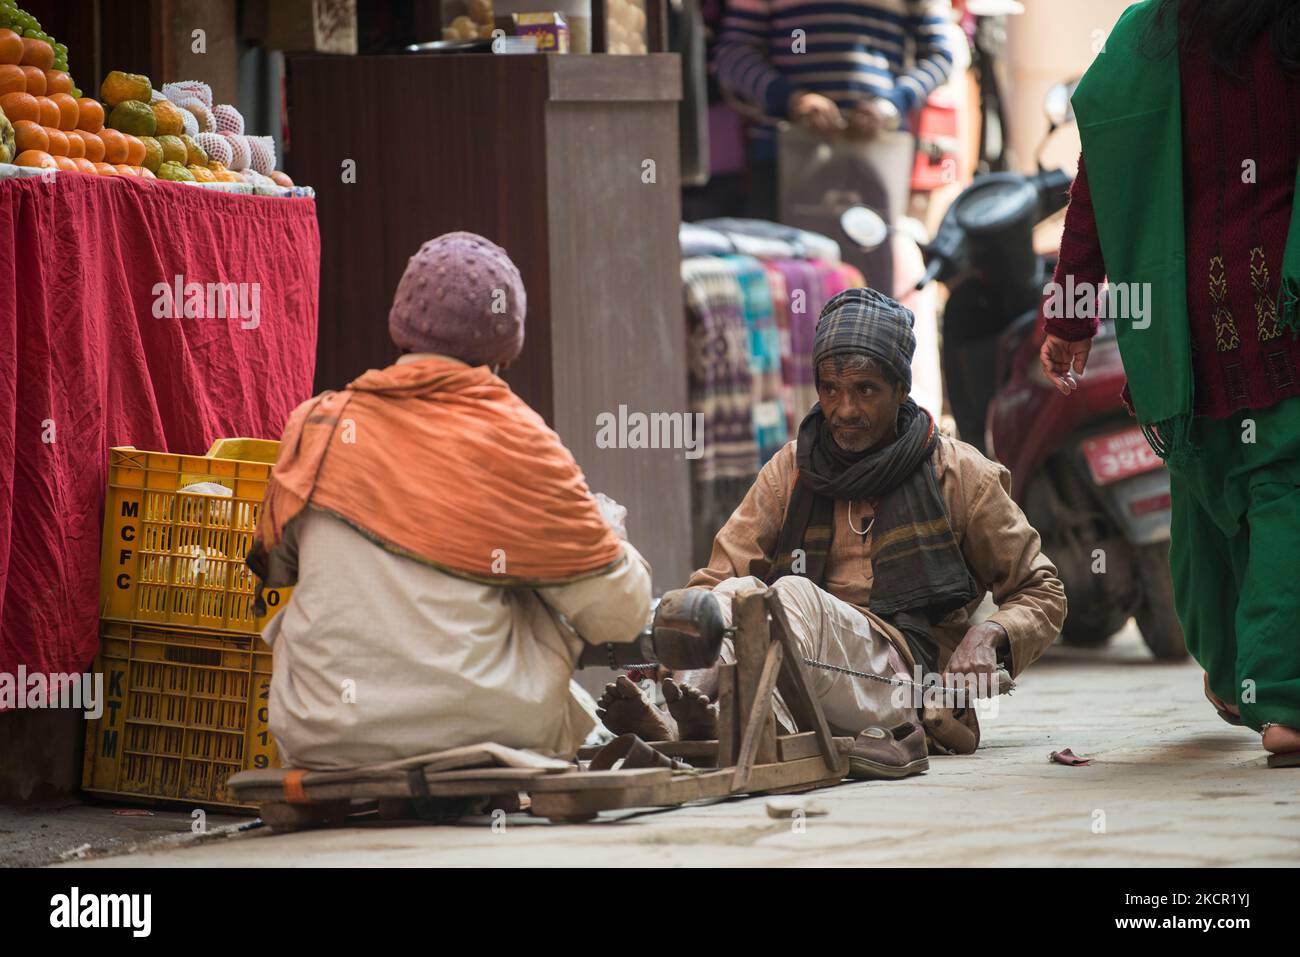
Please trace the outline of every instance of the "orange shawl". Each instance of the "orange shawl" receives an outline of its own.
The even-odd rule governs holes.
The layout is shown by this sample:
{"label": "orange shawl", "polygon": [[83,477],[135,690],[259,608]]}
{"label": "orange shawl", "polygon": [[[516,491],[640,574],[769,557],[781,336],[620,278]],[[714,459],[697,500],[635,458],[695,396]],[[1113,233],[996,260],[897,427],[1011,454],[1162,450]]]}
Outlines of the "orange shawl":
{"label": "orange shawl", "polygon": [[325,392],[298,407],[287,423],[258,524],[254,552],[273,550],[281,541],[285,525],[308,505],[332,513],[387,549],[423,561],[459,577],[505,585],[554,585],[603,572],[624,558],[619,540],[603,519],[576,462],[555,433],[486,366],[471,367],[441,356],[366,372],[340,392]]}

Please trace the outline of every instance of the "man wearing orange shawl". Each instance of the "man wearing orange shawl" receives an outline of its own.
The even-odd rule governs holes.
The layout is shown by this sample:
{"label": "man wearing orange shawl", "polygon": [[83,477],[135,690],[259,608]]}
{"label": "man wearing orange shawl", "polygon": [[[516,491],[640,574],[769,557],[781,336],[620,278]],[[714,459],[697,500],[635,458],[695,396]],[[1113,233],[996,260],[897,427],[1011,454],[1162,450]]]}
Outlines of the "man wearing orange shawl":
{"label": "man wearing orange shawl", "polygon": [[273,651],[269,722],[287,766],[342,770],[486,741],[571,758],[595,722],[570,691],[570,676],[584,643],[631,642],[650,616],[650,566],[605,517],[572,456],[539,417],[493,371],[515,358],[522,347],[526,299],[519,273],[502,249],[472,233],[451,233],[428,242],[412,257],[399,284],[389,318],[390,335],[407,353],[387,369],[368,371],[341,391],[317,395],[294,411],[286,427],[248,562],[268,587],[294,586],[292,597],[262,635]]}

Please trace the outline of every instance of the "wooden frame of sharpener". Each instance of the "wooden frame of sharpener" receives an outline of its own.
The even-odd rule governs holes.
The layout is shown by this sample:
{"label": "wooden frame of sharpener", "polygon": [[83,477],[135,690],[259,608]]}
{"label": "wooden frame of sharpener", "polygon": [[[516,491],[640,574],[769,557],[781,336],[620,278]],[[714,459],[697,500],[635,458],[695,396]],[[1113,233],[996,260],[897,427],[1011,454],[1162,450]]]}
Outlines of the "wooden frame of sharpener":
{"label": "wooden frame of sharpener", "polygon": [[[424,800],[530,795],[530,814],[561,824],[592,820],[600,811],[665,806],[745,794],[798,792],[839,783],[847,774],[852,737],[833,737],[819,701],[813,694],[783,607],[771,589],[750,589],[733,596],[734,663],[718,665],[718,740],[647,742],[654,750],[692,765],[690,769],[657,768],[601,771],[576,770],[558,772],[516,767],[478,767],[420,774],[419,768],[361,777],[348,772],[306,772],[283,769],[241,772],[230,779],[230,788],[241,803],[258,805],[263,820],[276,831],[339,823],[363,801],[378,802],[382,818],[420,817],[403,811],[403,805]],[[778,734],[773,703],[778,690],[797,727],[792,734]],[[580,763],[599,749],[583,749]]]}

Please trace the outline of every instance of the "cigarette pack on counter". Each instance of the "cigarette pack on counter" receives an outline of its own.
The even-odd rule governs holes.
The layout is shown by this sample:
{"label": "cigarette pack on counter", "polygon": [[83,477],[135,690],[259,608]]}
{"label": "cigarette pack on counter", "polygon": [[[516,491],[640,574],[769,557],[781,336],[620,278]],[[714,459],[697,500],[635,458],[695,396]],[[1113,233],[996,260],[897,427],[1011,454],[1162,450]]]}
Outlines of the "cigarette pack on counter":
{"label": "cigarette pack on counter", "polygon": [[563,16],[558,13],[520,13],[514,15],[516,36],[537,36],[537,51],[545,53],[568,53],[570,48],[568,28]]}

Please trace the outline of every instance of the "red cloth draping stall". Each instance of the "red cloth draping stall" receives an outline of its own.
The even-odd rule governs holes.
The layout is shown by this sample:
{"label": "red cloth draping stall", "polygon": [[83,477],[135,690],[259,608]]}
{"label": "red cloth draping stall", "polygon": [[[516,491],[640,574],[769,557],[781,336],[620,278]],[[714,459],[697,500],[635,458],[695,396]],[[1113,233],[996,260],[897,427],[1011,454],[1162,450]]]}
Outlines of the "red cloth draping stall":
{"label": "red cloth draping stall", "polygon": [[[233,436],[278,438],[289,412],[311,394],[315,356],[320,247],[314,200],[236,196],[174,183],[64,174],[0,180],[0,672],[82,670],[97,652],[100,536],[109,447],[116,445],[202,455],[215,438]],[[211,283],[240,283],[231,291],[207,295]],[[229,318],[207,318],[209,307],[224,308]],[[179,275],[183,297],[174,295]]]}

